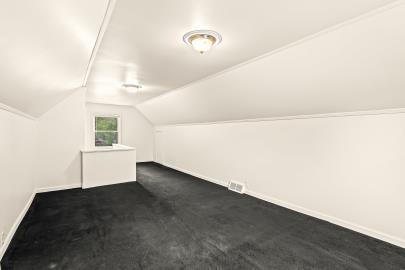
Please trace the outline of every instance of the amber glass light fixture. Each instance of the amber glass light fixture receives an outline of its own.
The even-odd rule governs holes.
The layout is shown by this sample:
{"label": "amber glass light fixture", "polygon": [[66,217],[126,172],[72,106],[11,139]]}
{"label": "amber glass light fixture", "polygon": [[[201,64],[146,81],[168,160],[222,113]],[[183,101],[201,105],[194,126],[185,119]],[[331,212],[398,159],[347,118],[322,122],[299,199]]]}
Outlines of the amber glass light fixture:
{"label": "amber glass light fixture", "polygon": [[202,54],[207,52],[208,51],[213,47],[219,44],[222,40],[222,38],[220,34],[214,31],[210,30],[197,30],[186,33],[183,37],[183,41],[187,44],[190,45],[193,49]]}

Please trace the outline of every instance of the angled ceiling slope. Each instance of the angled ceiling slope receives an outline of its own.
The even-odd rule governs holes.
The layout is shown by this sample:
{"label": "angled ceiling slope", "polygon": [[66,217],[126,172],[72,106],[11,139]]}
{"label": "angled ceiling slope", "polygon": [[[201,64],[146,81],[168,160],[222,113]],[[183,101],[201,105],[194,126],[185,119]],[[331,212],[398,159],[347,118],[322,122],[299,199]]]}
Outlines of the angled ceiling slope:
{"label": "angled ceiling slope", "polygon": [[[254,0],[246,1],[224,0],[172,0],[168,1],[154,0],[118,0],[93,66],[88,83],[88,100],[95,102],[131,105],[137,104],[250,59],[274,50],[331,26],[360,15],[394,1],[390,0],[308,0],[304,1],[290,0],[277,1],[273,0]],[[200,55],[183,43],[182,37],[187,31],[206,28],[217,31],[223,36],[223,43],[205,55]],[[144,87],[136,94],[127,94],[121,85],[128,80],[136,80]]]}
{"label": "angled ceiling slope", "polygon": [[39,116],[61,100],[74,89],[82,86],[95,43],[108,6],[108,0],[85,0],[81,1],[61,0],[42,0],[36,1],[14,0],[3,2],[0,11],[0,60],[0,102],[35,117]]}
{"label": "angled ceiling slope", "polygon": [[155,124],[170,124],[195,123],[305,115],[397,108],[405,108],[405,49],[405,3],[400,1],[330,30],[298,43],[212,77],[189,85],[138,105],[138,109]]}

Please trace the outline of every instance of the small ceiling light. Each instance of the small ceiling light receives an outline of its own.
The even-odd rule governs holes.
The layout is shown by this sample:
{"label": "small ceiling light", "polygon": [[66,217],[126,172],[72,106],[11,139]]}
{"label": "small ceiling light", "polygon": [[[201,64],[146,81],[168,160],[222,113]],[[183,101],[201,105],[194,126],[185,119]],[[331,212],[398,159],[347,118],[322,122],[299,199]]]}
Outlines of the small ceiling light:
{"label": "small ceiling light", "polygon": [[183,37],[183,41],[187,44],[192,46],[194,50],[195,50],[202,54],[208,51],[214,46],[219,44],[222,40],[222,38],[220,34],[214,31],[208,30],[195,30],[197,31],[193,31],[186,33]]}
{"label": "small ceiling light", "polygon": [[129,92],[137,92],[140,88],[141,90],[142,86],[138,84],[132,83],[125,83],[121,86],[125,87],[125,89]]}

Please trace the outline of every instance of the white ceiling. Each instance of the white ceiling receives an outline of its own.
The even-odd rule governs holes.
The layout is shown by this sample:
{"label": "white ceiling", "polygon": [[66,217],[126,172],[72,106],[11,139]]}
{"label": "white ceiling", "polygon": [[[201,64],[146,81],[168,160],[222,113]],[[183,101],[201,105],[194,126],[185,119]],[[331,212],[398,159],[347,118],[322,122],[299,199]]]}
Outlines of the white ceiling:
{"label": "white ceiling", "polygon": [[2,1],[0,12],[0,102],[24,112],[33,116],[39,116],[65,97],[74,89],[82,86],[93,48],[108,5],[108,0],[37,0],[33,1],[27,0]]}
{"label": "white ceiling", "polygon": [[[386,0],[308,0],[304,1],[290,0],[254,0],[246,1],[224,0],[173,0],[169,1],[153,0],[118,0],[94,63],[88,82],[88,92],[87,97],[89,101],[117,104],[137,104],[156,96],[218,72],[252,58],[277,49],[331,26],[394,1]],[[211,29],[220,32],[223,37],[223,42],[206,55],[199,55],[181,41],[183,34],[194,29]],[[137,94],[127,94],[120,85],[128,80],[136,80],[145,87]]]}
{"label": "white ceiling", "polygon": [[379,11],[295,45],[242,66],[160,96],[138,105],[138,109],[155,124],[195,123],[276,117],[397,108],[405,108],[405,49],[405,5],[403,1]]}

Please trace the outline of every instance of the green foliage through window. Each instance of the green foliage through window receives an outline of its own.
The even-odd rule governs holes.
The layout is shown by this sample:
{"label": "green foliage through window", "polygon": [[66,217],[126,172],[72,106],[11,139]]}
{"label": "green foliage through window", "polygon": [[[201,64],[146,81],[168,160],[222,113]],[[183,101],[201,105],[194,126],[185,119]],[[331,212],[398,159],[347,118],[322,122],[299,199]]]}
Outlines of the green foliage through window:
{"label": "green foliage through window", "polygon": [[96,125],[95,130],[98,131],[117,131],[118,125],[118,118],[114,117],[96,117]]}
{"label": "green foliage through window", "polygon": [[112,146],[112,144],[117,144],[118,142],[118,118],[114,117],[96,117],[95,120],[95,146]]}

